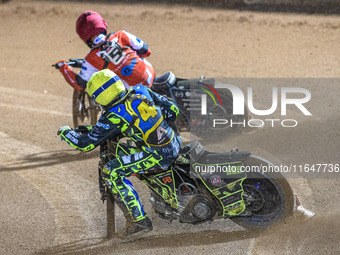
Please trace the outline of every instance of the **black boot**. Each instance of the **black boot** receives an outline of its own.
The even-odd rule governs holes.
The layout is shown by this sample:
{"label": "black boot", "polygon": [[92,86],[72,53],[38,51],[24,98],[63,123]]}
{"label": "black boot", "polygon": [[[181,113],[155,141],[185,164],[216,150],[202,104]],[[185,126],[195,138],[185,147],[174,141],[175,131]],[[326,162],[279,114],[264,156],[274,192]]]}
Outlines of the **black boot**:
{"label": "black boot", "polygon": [[121,235],[122,238],[136,237],[144,234],[151,231],[153,229],[151,220],[147,217],[143,219],[136,222],[133,222],[129,224],[128,223],[126,228]]}
{"label": "black boot", "polygon": [[141,220],[134,222],[133,219],[121,198],[118,194],[111,192],[114,198],[115,202],[122,211],[126,220],[126,227],[122,232],[117,235],[122,238],[139,236],[152,230],[153,229],[151,220],[147,217]]}

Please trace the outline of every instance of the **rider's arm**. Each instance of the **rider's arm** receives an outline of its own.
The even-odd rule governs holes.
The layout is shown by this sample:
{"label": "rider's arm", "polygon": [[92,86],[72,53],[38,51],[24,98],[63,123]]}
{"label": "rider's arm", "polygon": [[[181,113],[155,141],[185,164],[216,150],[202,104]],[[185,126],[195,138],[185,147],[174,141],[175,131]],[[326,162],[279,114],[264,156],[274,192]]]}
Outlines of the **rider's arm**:
{"label": "rider's arm", "polygon": [[179,110],[176,104],[165,97],[152,91],[153,90],[149,89],[148,90],[155,104],[156,105],[160,107],[163,114],[165,118],[167,118],[175,120],[179,113]]}
{"label": "rider's arm", "polygon": [[80,91],[84,90],[86,86],[86,81],[85,81],[74,72],[73,71],[71,67],[66,64],[67,63],[63,61],[59,61],[61,62],[58,62],[59,68],[59,70],[63,75],[65,79],[75,90]]}
{"label": "rider's arm", "polygon": [[112,113],[107,116],[102,115],[95,126],[91,130],[88,134],[83,134],[74,130],[70,129],[66,129],[62,131],[59,135],[62,139],[66,141],[69,145],[76,149],[83,151],[88,151],[92,150],[106,140],[117,136],[121,134],[123,126],[119,124],[125,122],[117,115]]}
{"label": "rider's arm", "polygon": [[150,56],[151,52],[149,46],[144,42],[140,39],[133,35],[123,30],[115,33],[120,33],[121,40],[123,44],[122,46],[128,46],[132,48],[140,57],[145,58],[149,56]]}
{"label": "rider's arm", "polygon": [[95,49],[97,50],[91,50],[87,56],[85,57],[84,62],[81,66],[81,70],[80,70],[79,74],[76,74],[72,69],[65,61],[60,61],[57,63],[59,67],[59,70],[63,75],[66,81],[75,89],[79,91],[81,91],[85,89],[88,81],[92,75],[94,73],[98,71],[104,66],[105,62],[103,59],[96,55],[99,49]]}
{"label": "rider's arm", "polygon": [[91,50],[85,58],[78,76],[77,76],[80,82],[78,84],[82,83],[85,88],[86,86],[86,85],[89,80],[94,73],[102,69],[105,63],[105,62],[98,54],[99,49],[93,49],[95,50]]}

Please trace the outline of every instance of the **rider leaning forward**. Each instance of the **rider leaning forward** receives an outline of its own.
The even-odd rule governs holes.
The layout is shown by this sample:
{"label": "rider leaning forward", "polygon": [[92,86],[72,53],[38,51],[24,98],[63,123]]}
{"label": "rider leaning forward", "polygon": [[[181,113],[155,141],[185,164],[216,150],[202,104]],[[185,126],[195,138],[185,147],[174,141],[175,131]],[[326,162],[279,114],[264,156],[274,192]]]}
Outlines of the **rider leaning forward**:
{"label": "rider leaning forward", "polygon": [[107,23],[97,12],[89,10],[80,15],[76,22],[76,31],[80,38],[89,46],[91,50],[85,58],[85,62],[81,66],[81,71],[77,74],[73,72],[71,67],[63,60],[58,62],[57,64],[66,81],[75,89],[79,91],[84,90],[92,74],[103,69],[109,69],[116,73],[127,88],[133,86],[140,84],[146,86],[151,87],[155,76],[155,72],[152,66],[145,58],[151,54],[150,50],[147,44],[135,36],[123,30],[113,33],[107,34]]}
{"label": "rider leaning forward", "polygon": [[117,137],[128,137],[135,142],[138,149],[133,153],[116,158],[108,162],[103,169],[102,174],[107,186],[112,193],[118,206],[122,209],[128,223],[123,235],[127,236],[139,232],[152,230],[152,224],[145,212],[133,185],[125,178],[141,171],[152,171],[158,169],[167,169],[175,160],[181,146],[181,139],[168,124],[177,117],[179,111],[176,105],[160,95],[153,92],[145,86],[138,85],[127,90],[119,77],[112,71],[106,69],[94,73],[87,84],[87,92],[103,109],[102,115],[95,126],[87,126],[89,134],[83,134],[68,127],[61,127],[58,132],[59,136],[74,148],[84,151],[90,151],[105,141]]}

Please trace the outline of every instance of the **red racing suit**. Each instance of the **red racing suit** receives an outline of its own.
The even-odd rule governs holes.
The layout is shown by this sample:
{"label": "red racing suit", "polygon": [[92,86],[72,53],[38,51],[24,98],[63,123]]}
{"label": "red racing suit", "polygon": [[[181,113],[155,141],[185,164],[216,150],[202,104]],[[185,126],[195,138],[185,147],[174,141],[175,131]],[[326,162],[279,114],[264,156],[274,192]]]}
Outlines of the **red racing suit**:
{"label": "red racing suit", "polygon": [[123,30],[117,32],[107,35],[106,40],[98,47],[92,49],[85,58],[85,62],[81,65],[81,70],[78,75],[73,72],[71,67],[66,65],[60,66],[59,69],[68,83],[76,90],[82,90],[86,88],[86,84],[94,72],[108,68],[117,74],[123,82],[126,87],[133,86],[140,84],[151,87],[153,81],[155,76],[155,72],[151,64],[145,60],[151,53],[147,44],[135,36]]}

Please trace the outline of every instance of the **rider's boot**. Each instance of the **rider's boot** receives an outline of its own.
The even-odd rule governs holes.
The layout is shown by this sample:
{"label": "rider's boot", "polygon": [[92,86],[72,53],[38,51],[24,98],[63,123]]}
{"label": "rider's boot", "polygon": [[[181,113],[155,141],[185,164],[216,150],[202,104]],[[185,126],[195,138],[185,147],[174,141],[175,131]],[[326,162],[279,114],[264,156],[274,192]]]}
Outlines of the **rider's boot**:
{"label": "rider's boot", "polygon": [[121,233],[121,237],[132,237],[136,236],[136,237],[146,233],[152,230],[153,228],[151,220],[150,221],[149,217],[144,218],[144,219],[127,224],[127,226],[125,230]]}
{"label": "rider's boot", "polygon": [[121,231],[118,235],[119,237],[123,238],[138,237],[152,230],[153,229],[151,220],[146,215],[143,219],[137,220],[133,217],[129,211],[119,195],[112,192],[115,202],[120,208],[122,211],[126,220],[126,228]]}

